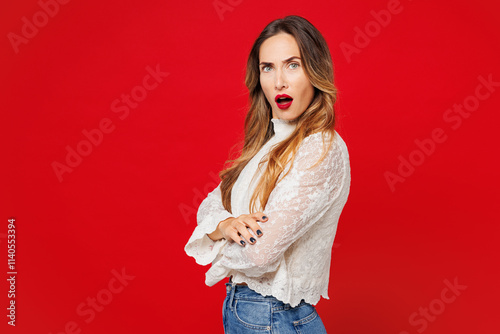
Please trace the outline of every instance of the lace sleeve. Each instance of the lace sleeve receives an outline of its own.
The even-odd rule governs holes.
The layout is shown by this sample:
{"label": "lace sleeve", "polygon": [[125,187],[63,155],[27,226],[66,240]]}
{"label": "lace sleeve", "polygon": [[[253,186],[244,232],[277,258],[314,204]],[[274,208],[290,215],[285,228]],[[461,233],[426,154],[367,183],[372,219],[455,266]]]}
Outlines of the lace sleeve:
{"label": "lace sleeve", "polygon": [[221,198],[220,183],[212,192],[211,191],[199,206],[197,214],[197,222],[198,224],[190,238],[184,249],[187,255],[194,257],[197,263],[201,265],[206,265],[212,262],[218,254],[220,249],[227,243],[227,239],[221,239],[217,241],[214,241],[209,238],[207,234],[209,234],[216,230],[218,223],[232,216],[233,215],[223,207]]}
{"label": "lace sleeve", "polygon": [[[243,247],[233,242],[228,244],[222,251],[222,257],[215,265],[211,274],[226,274],[233,269],[242,272],[249,277],[258,277],[267,272],[274,272],[280,263],[284,253],[291,244],[305,234],[311,226],[317,222],[338,199],[346,179],[346,173],[348,173],[348,160],[347,151],[343,151],[339,143],[335,139],[322,162],[313,166],[318,161],[322,154],[323,142],[321,133],[317,133],[305,138],[296,155],[295,161],[288,175],[277,184],[270,196],[264,212],[270,218],[264,223],[259,223],[264,233],[262,237],[257,239],[257,243]],[[211,277],[207,277],[209,282]]]}

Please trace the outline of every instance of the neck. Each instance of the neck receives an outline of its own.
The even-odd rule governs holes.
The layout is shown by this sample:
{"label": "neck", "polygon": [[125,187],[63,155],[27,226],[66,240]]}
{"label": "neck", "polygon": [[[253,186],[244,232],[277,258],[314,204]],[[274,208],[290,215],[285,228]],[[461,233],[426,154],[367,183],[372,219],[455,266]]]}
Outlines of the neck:
{"label": "neck", "polygon": [[276,138],[280,139],[284,139],[291,135],[291,133],[295,130],[296,126],[296,124],[294,120],[286,120],[282,119],[272,118],[271,121],[273,123],[273,127]]}

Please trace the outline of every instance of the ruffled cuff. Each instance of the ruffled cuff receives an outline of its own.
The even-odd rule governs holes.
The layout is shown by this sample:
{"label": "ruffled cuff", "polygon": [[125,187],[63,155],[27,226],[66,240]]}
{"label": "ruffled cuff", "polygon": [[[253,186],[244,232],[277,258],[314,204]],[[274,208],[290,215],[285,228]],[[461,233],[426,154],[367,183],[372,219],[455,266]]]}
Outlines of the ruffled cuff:
{"label": "ruffled cuff", "polygon": [[216,230],[218,223],[232,216],[232,214],[226,211],[211,217],[210,219],[199,224],[195,229],[184,249],[187,255],[193,257],[197,264],[204,265],[212,263],[217,256],[221,248],[227,243],[227,239],[222,239],[214,241],[207,236]]}
{"label": "ruffled cuff", "polygon": [[212,286],[214,285],[226,277],[228,277],[230,272],[232,270],[223,266],[218,261],[212,265],[210,269],[206,272],[205,277],[206,275],[205,284],[208,286]]}

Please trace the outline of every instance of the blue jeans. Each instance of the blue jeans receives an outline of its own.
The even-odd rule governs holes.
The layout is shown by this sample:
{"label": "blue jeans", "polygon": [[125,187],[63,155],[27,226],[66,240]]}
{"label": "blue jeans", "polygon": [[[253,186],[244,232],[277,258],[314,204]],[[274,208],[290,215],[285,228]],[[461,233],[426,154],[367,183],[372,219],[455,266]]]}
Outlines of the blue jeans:
{"label": "blue jeans", "polygon": [[327,333],[323,323],[314,306],[302,300],[300,304],[292,308],[290,304],[286,304],[272,296],[264,296],[252,290],[247,285],[237,285],[231,281],[226,284],[226,297],[223,304],[223,322],[225,334],[267,333],[272,334],[320,334]]}

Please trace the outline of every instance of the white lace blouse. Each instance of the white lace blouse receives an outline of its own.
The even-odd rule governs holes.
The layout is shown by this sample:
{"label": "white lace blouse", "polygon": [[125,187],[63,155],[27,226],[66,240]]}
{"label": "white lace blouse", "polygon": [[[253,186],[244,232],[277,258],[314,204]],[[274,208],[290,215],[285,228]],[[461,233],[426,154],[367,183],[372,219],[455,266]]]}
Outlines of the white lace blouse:
{"label": "white lace blouse", "polygon": [[[212,286],[226,277],[233,276],[233,282],[239,283],[246,282],[249,288],[265,296],[271,295],[293,307],[299,304],[302,299],[313,305],[318,303],[321,296],[329,300],[328,289],[332,248],[337,228],[339,217],[348,197],[350,185],[350,167],[348,151],[344,140],[335,132],[334,141],[323,161],[310,169],[320,158],[324,147],[321,133],[312,134],[304,139],[297,153],[291,171],[274,188],[263,211],[268,218],[267,222],[258,222],[264,234],[253,244],[247,244],[243,247],[238,243],[224,239],[213,241],[206,235],[213,232],[222,220],[248,213],[249,202],[259,178],[266,164],[258,171],[258,163],[275,145],[288,137],[295,130],[295,125],[285,120],[271,119],[275,133],[243,170],[233,187],[231,196],[232,214],[224,209],[221,199],[220,184],[209,194],[200,205],[197,215],[197,226],[185,247],[185,252],[201,265],[213,264],[206,274],[206,285]],[[288,164],[286,171],[290,169]]]}

